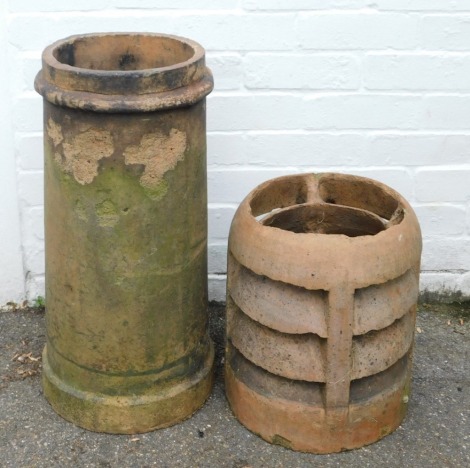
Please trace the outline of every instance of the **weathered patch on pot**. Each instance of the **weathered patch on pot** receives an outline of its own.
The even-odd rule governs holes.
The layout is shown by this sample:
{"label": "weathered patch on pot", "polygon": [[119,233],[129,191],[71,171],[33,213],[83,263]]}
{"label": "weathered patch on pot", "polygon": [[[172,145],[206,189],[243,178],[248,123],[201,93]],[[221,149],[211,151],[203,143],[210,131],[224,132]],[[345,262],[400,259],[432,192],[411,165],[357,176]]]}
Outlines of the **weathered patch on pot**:
{"label": "weathered patch on pot", "polygon": [[107,199],[102,202],[96,205],[96,212],[98,220],[99,225],[103,227],[113,227],[117,223],[119,219],[119,215],[116,208],[114,204],[111,200]]}
{"label": "weathered patch on pot", "polygon": [[[76,181],[83,185],[91,183],[98,172],[98,164],[101,159],[112,155],[114,151],[114,147],[111,133],[109,131],[90,128],[85,129],[80,133],[72,137],[63,134],[61,125],[57,123],[51,118],[48,119],[46,131],[49,137],[52,141],[55,149],[54,159],[64,172],[72,175]],[[62,151],[56,149],[60,144],[62,147]]]}
{"label": "weathered patch on pot", "polygon": [[85,207],[82,201],[78,199],[75,205],[75,212],[80,220],[85,221],[87,220],[87,217]]}
{"label": "weathered patch on pot", "polygon": [[72,174],[76,181],[83,185],[91,183],[98,173],[99,161],[104,158],[111,156],[114,152],[114,148],[111,133],[105,130],[90,129],[70,139],[66,138],[63,144],[63,151],[64,159],[56,160],[61,166],[65,172]]}
{"label": "weathered patch on pot", "polygon": [[150,198],[157,200],[163,198],[166,194],[168,189],[168,185],[164,178],[165,173],[175,168],[179,161],[183,161],[186,148],[186,133],[173,128],[168,136],[160,132],[151,133],[143,136],[139,145],[130,145],[124,152],[125,164],[141,164],[145,166],[144,171],[140,179],[140,183]]}
{"label": "weathered patch on pot", "polygon": [[64,139],[63,137],[61,125],[52,120],[50,117],[47,123],[47,133],[53,142],[54,146],[58,146],[63,140]]}
{"label": "weathered patch on pot", "polygon": [[275,434],[272,438],[272,443],[278,445],[280,445],[286,448],[291,449],[292,449],[292,445],[291,441],[285,438],[278,434]]}

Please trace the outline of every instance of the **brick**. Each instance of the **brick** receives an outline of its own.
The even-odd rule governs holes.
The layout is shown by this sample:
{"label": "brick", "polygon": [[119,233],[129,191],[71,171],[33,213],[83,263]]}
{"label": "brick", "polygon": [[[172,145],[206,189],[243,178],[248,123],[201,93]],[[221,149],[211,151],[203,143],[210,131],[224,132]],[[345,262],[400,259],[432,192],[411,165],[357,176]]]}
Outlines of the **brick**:
{"label": "brick", "polygon": [[13,16],[10,22],[8,32],[10,43],[20,50],[41,50],[54,41],[73,34],[81,34],[98,31],[155,31],[189,37],[201,43],[208,51],[269,50],[292,50],[296,44],[296,39],[292,31],[295,14],[262,14],[250,15],[239,13],[231,15],[213,11],[201,14],[190,13],[186,10],[171,12],[167,11],[163,13],[156,9],[152,11],[141,10],[104,12],[96,15],[88,15],[84,13],[41,14],[19,15]]}
{"label": "brick", "polygon": [[363,13],[301,13],[298,25],[298,30],[300,46],[305,49],[345,50],[364,49],[370,50],[391,48],[396,49],[411,49],[416,47],[418,43],[418,17],[397,13]]}
{"label": "brick", "polygon": [[199,42],[209,51],[242,51],[265,50],[274,51],[291,50],[296,47],[297,41],[293,29],[296,15],[287,13],[283,14],[246,14],[242,13],[230,15],[217,13],[203,16],[191,14],[184,15],[180,14],[175,22],[174,33],[191,38]]}
{"label": "brick", "polygon": [[109,0],[81,0],[79,3],[75,2],[59,2],[56,0],[43,0],[39,3],[35,0],[9,0],[8,5],[9,11],[14,13],[37,12],[75,11],[98,10],[109,8],[111,4],[116,2]]}
{"label": "brick", "polygon": [[374,0],[374,3],[379,10],[415,11],[419,12],[426,11],[441,11],[445,10],[454,11],[463,11],[470,10],[470,0],[392,0]]}
{"label": "brick", "polygon": [[385,133],[383,134],[375,134],[369,136],[369,145],[362,162],[363,164],[378,165],[391,165],[422,166],[449,164],[463,164],[469,162],[470,135],[460,135],[400,134],[395,133],[389,134]]}
{"label": "brick", "polygon": [[45,297],[45,279],[44,275],[33,275],[30,273],[27,278],[27,299],[32,302],[39,296]]}
{"label": "brick", "polygon": [[10,53],[6,43],[5,25],[7,21],[6,14],[6,4],[0,1],[0,61],[2,68],[0,75],[0,122],[2,126],[0,133],[0,191],[1,195],[0,212],[0,308],[9,301],[20,301],[24,299],[24,263],[22,255],[20,216],[18,212],[17,171],[15,161],[12,118],[10,103],[11,94],[10,77],[11,68],[9,63]]}
{"label": "brick", "polygon": [[23,170],[43,170],[43,138],[42,133],[29,135],[27,134],[17,134],[16,139],[16,152],[20,168]]}
{"label": "brick", "polygon": [[245,137],[244,156],[252,165],[275,166],[287,165],[302,168],[315,165],[355,165],[364,157],[367,147],[367,139],[362,135],[357,133],[353,134],[347,133],[287,133],[278,132],[274,133],[250,133]]}
{"label": "brick", "polygon": [[[241,164],[250,164],[251,161],[246,153],[245,146],[245,135],[241,132],[224,133],[208,133],[207,138],[207,155],[209,167],[214,166],[231,166]],[[254,160],[253,163],[257,164]]]}
{"label": "brick", "polygon": [[192,0],[179,0],[176,2],[173,0],[159,0],[157,4],[154,0],[141,0],[137,3],[133,3],[126,0],[82,0],[79,2],[60,2],[56,0],[42,0],[39,4],[37,0],[12,0],[8,3],[10,12],[63,11],[80,11],[113,9],[115,8],[136,9],[215,9],[220,10],[237,8],[238,0],[224,0],[224,3],[217,0],[199,0],[196,3]]}
{"label": "brick", "polygon": [[460,276],[456,279],[457,287],[457,288],[461,295],[460,300],[470,300],[470,272],[466,272],[466,273],[459,275]]}
{"label": "brick", "polygon": [[219,302],[225,302],[226,298],[226,275],[218,275],[208,274],[208,280],[209,300]]}
{"label": "brick", "polygon": [[37,74],[40,70],[42,66],[41,63],[41,58],[38,50],[33,57],[29,56],[22,58],[21,63],[21,69],[22,71],[20,83],[22,91],[34,91],[34,81]]}
{"label": "brick", "polygon": [[[234,169],[232,170],[210,170],[208,173],[208,185],[209,203],[240,203],[245,196],[259,184],[271,178],[287,175],[285,170],[281,169],[257,170]],[[291,174],[297,171],[290,171]]]}
{"label": "brick", "polygon": [[336,54],[321,55],[303,54],[263,54],[251,53],[246,56],[244,63],[245,71],[245,84],[247,88],[261,89],[357,89],[360,85],[361,74],[360,67],[360,59],[352,55]]}
{"label": "brick", "polygon": [[315,165],[357,165],[358,161],[364,159],[367,151],[367,139],[364,135],[357,133],[341,133],[337,132],[323,133],[315,133],[304,131],[273,131],[228,132],[208,133],[208,161],[210,169],[216,169],[221,166],[234,168],[238,165],[244,165],[268,167],[296,167],[303,168]]}
{"label": "brick", "polygon": [[376,54],[369,54],[366,59],[364,83],[368,89],[379,90],[470,90],[470,53],[457,56],[435,55],[420,55],[416,53],[408,55]]}
{"label": "brick", "polygon": [[242,60],[239,54],[230,53],[226,54],[208,53],[206,62],[213,74],[215,83],[214,90],[232,90],[239,89],[243,82],[243,75]]}
{"label": "brick", "polygon": [[209,274],[225,275],[227,271],[227,242],[223,243],[210,243],[208,249],[208,268]]}
{"label": "brick", "polygon": [[314,96],[306,98],[307,107],[305,111],[305,127],[311,129],[387,129],[391,128],[400,129],[417,129],[422,121],[422,103],[420,97],[404,95],[370,94],[366,95],[352,94],[346,95],[327,95],[318,97]]}
{"label": "brick", "polygon": [[10,57],[9,86],[10,96],[18,96],[26,92],[34,92],[34,80],[37,73],[41,67],[40,51],[35,51],[33,52],[23,52],[12,54]]}
{"label": "brick", "polygon": [[427,15],[423,17],[420,23],[420,46],[425,49],[433,50],[458,51],[466,51],[470,50],[470,15]]}
{"label": "brick", "polygon": [[23,132],[42,132],[43,118],[42,100],[39,94],[28,93],[20,97],[13,103],[12,110],[13,126],[16,131]]}
{"label": "brick", "polygon": [[209,95],[207,109],[208,131],[249,130],[273,130],[302,128],[306,121],[304,114],[304,103],[301,97],[286,95],[251,95],[243,94],[221,95]]}
{"label": "brick", "polygon": [[449,167],[441,167],[443,168],[419,169],[416,174],[416,200],[422,202],[462,202],[470,200],[470,192],[469,188],[470,174],[470,167],[460,169]]}
{"label": "brick", "polygon": [[423,256],[421,268],[426,271],[433,271],[438,272],[444,270],[462,270],[467,271],[470,264],[470,238],[463,239],[424,239],[423,244]]}
{"label": "brick", "polygon": [[43,181],[43,176],[42,172],[24,172],[19,174],[18,183],[19,198],[25,205],[30,207],[37,206],[44,206]]}
{"label": "brick", "polygon": [[415,206],[414,209],[420,223],[422,232],[424,237],[439,236],[445,237],[463,235],[466,230],[466,209],[462,206],[457,206],[436,204],[421,206]]}
{"label": "brick", "polygon": [[37,206],[30,208],[25,208],[23,211],[23,234],[24,238],[30,242],[43,243],[44,239],[44,208],[41,206]]}
{"label": "brick", "polygon": [[98,31],[103,32],[126,31],[156,31],[170,34],[174,33],[176,17],[172,14],[146,11],[124,12],[111,12],[94,15],[88,15],[81,13],[63,13],[59,14],[53,13],[44,14],[14,15],[10,20],[8,30],[8,36],[10,43],[20,51],[42,51],[45,47],[58,40],[76,34],[92,33]]}
{"label": "brick", "polygon": [[24,248],[25,268],[30,275],[44,275],[45,271],[45,260],[44,245],[35,243],[31,244],[28,242],[24,243]]}
{"label": "brick", "polygon": [[228,238],[228,235],[231,223],[236,210],[236,208],[234,207],[217,206],[209,205],[208,214],[208,231],[209,243],[216,241],[222,241]]}
{"label": "brick", "polygon": [[437,272],[430,272],[422,271],[420,275],[420,299],[424,302],[433,302],[437,300],[445,302],[466,299],[470,298],[470,290],[463,280],[467,275],[459,273]]}
{"label": "brick", "polygon": [[470,235],[470,205],[468,202],[467,204],[467,217],[466,215],[467,223],[467,234]]}
{"label": "brick", "polygon": [[470,127],[470,95],[462,96],[428,96],[424,98],[424,110],[422,127],[428,129],[468,130]]}
{"label": "brick", "polygon": [[335,9],[354,9],[368,7],[372,1],[368,0],[291,0],[287,2],[284,0],[243,0],[243,7],[249,10],[312,10]]}

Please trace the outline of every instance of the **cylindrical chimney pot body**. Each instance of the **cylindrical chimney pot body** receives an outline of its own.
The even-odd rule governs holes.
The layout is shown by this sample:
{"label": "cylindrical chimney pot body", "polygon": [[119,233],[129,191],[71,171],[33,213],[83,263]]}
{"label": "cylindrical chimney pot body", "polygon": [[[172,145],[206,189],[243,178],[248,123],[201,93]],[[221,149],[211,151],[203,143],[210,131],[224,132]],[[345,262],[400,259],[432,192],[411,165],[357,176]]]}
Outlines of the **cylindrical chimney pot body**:
{"label": "cylindrical chimney pot body", "polygon": [[208,335],[207,298],[207,206],[205,96],[213,89],[212,75],[205,65],[204,49],[193,41],[173,36],[143,33],[73,35],[46,48],[42,57],[42,68],[35,80],[36,89],[44,98],[46,294],[47,343],[44,352],[43,388],[46,398],[61,416],[89,430],[116,433],[137,433],[171,425],[191,415],[207,399],[212,383],[213,348]]}

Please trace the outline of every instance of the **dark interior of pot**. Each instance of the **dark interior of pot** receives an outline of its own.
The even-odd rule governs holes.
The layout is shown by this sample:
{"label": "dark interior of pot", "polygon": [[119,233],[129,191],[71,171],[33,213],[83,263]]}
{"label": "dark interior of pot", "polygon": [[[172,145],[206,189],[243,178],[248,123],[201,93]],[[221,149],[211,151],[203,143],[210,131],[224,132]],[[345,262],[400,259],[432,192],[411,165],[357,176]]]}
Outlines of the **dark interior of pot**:
{"label": "dark interior of pot", "polygon": [[281,211],[275,212],[262,220],[262,224],[296,233],[342,234],[350,237],[354,237],[377,234],[385,229],[383,222],[376,216],[368,212],[351,208],[326,204],[316,204],[314,205],[298,205]]}
{"label": "dark interior of pot", "polygon": [[252,215],[262,224],[298,233],[309,233],[342,234],[352,237],[364,235],[373,235],[393,225],[398,224],[403,220],[404,210],[393,191],[372,180],[341,174],[324,174],[319,177],[318,186],[309,192],[309,180],[301,174],[273,180],[255,192],[250,203]]}
{"label": "dark interior of pot", "polygon": [[370,211],[384,219],[390,219],[398,207],[398,201],[390,194],[377,185],[371,180],[349,178],[343,175],[338,174],[334,176],[327,175],[322,177],[319,182],[319,196],[327,203],[342,205],[358,208]]}
{"label": "dark interior of pot", "polygon": [[112,70],[140,70],[167,67],[184,62],[192,58],[195,52],[189,44],[170,37],[140,34],[126,34],[114,35],[103,35],[78,37],[72,41],[62,44],[53,51],[54,57],[61,63],[75,67],[86,69],[111,71]]}
{"label": "dark interior of pot", "polygon": [[251,200],[250,205],[253,216],[258,217],[268,213],[273,210],[290,206],[297,204],[305,203],[307,199],[307,192],[308,188],[305,180],[303,176],[294,176],[283,178],[269,183],[255,194]]}

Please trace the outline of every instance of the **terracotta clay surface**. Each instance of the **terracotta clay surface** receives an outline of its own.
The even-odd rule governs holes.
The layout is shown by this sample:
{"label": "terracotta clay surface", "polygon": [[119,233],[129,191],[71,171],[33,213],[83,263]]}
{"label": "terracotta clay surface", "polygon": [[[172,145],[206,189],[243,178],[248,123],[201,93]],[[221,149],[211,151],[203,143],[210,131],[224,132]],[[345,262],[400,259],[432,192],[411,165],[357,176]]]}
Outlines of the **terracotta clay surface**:
{"label": "terracotta clay surface", "polygon": [[340,174],[327,173],[288,176],[270,180],[253,190],[241,204],[233,220],[230,233],[228,263],[226,386],[227,397],[234,413],[243,424],[268,441],[301,451],[327,453],[356,448],[376,441],[394,430],[405,416],[408,401],[421,249],[421,233],[415,214],[406,200],[389,187],[370,179]]}
{"label": "terracotta clay surface", "polygon": [[61,416],[87,429],[116,433],[136,433],[170,425],[190,416],[208,397],[212,383],[213,349],[207,329],[207,213],[205,97],[213,88],[212,75],[205,65],[204,50],[198,43],[182,38],[156,34],[109,34],[75,36],[59,41],[44,50],[42,68],[35,81],[36,88],[44,97],[45,155],[45,208],[47,343],[44,353],[43,383],[45,396]]}

